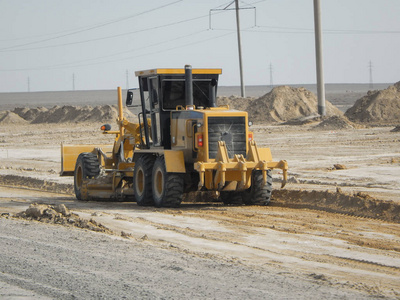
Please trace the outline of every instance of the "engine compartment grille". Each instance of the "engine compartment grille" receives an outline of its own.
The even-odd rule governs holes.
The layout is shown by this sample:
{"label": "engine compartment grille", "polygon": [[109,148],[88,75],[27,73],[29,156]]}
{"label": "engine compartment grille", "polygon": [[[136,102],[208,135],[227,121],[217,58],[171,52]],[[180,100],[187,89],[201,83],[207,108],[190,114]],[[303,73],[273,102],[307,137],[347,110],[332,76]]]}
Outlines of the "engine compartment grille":
{"label": "engine compartment grille", "polygon": [[208,117],[208,136],[209,158],[213,159],[216,157],[218,149],[218,141],[224,141],[226,145],[228,152],[229,158],[233,158],[235,154],[241,154],[246,157],[246,130],[245,117],[239,116],[228,117],[222,116],[216,117]]}

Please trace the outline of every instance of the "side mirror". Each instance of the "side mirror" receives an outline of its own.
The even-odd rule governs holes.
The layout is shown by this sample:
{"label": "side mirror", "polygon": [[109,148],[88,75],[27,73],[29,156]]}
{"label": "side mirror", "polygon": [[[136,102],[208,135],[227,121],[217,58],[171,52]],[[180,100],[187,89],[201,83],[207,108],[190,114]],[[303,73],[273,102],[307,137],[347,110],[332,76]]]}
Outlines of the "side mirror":
{"label": "side mirror", "polygon": [[129,90],[127,91],[126,106],[128,106],[132,105],[133,101],[133,91]]}

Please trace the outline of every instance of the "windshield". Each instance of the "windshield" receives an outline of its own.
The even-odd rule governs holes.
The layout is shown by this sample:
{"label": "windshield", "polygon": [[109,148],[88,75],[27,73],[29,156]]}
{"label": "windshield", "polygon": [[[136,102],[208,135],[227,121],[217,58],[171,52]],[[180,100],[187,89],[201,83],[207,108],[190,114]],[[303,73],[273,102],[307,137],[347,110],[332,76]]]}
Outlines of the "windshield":
{"label": "windshield", "polygon": [[[176,106],[180,105],[184,106],[186,105],[185,98],[185,80],[169,80],[167,79],[162,81],[163,105],[163,109],[172,110],[176,109]],[[209,98],[208,96],[209,92],[210,80],[193,80],[193,104],[197,107],[201,106],[204,107],[209,107]]]}

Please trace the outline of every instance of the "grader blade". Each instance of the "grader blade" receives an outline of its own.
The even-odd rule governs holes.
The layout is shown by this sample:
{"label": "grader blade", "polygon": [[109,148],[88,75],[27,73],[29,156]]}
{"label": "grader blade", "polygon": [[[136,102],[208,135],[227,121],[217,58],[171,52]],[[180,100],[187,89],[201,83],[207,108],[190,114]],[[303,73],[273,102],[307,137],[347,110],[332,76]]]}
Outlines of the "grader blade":
{"label": "grader blade", "polygon": [[105,152],[111,152],[114,146],[110,145],[102,145],[98,144],[86,145],[66,145],[62,143],[61,146],[61,171],[60,176],[71,176],[74,172],[77,159],[80,153],[86,152],[90,152],[95,153],[97,152],[96,148],[101,148]]}

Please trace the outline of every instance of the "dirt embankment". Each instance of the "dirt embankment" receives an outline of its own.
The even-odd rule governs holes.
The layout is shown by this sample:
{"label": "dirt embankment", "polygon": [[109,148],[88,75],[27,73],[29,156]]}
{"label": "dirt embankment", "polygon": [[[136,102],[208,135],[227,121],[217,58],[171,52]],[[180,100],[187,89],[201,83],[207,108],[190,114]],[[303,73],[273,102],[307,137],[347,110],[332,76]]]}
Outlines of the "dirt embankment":
{"label": "dirt embankment", "polygon": [[400,119],[400,82],[398,82],[384,90],[369,91],[368,94],[356,101],[353,107],[349,108],[344,115],[353,122],[367,123],[370,125],[399,125]]}
{"label": "dirt embankment", "polygon": [[[271,206],[299,207],[330,212],[345,214],[362,217],[378,219],[389,222],[400,223],[400,205],[391,201],[382,201],[374,198],[363,192],[359,192],[351,194],[342,192],[339,187],[336,193],[327,191],[282,190],[273,190],[273,194],[271,202]],[[33,178],[10,175],[0,176],[1,185],[18,187],[23,186],[31,189],[36,190],[69,194],[73,195],[73,185],[61,184]],[[184,201],[189,202],[212,202],[216,200],[208,193],[192,193],[190,197],[186,197]],[[67,220],[52,219],[52,214],[43,215],[44,211],[41,212],[44,221],[50,221],[62,224],[68,224]],[[19,215],[30,218],[35,217],[31,213]],[[133,201],[128,199],[126,201]]]}
{"label": "dirt embankment", "polygon": [[363,192],[359,192],[352,194],[344,193],[338,188],[336,193],[328,191],[283,190],[274,190],[273,195],[272,205],[280,205],[288,207],[297,207],[313,209],[367,218],[372,218],[395,223],[400,223],[400,205],[391,201],[381,201],[374,198]]}
{"label": "dirt embankment", "polygon": [[[279,86],[272,89],[272,91],[257,99],[253,98],[224,97],[218,99],[218,104],[227,104],[234,109],[245,110],[249,113],[250,120],[260,123],[280,123],[295,119],[311,116],[318,116],[318,101],[316,95],[310,91],[304,88],[295,88],[287,86]],[[344,114],[342,112],[328,101],[327,100],[326,105],[327,116],[342,115]]]}
{"label": "dirt embankment", "polygon": [[400,81],[384,90],[370,91],[343,114],[340,110],[328,101],[326,101],[326,116],[319,118],[318,109],[318,101],[315,94],[303,88],[295,88],[287,86],[280,86],[275,88],[270,92],[259,98],[242,98],[233,96],[218,98],[218,105],[228,105],[232,108],[239,110],[244,110],[248,112],[250,120],[257,123],[295,125],[301,125],[313,123],[317,125],[312,129],[319,130],[334,130],[358,128],[368,125],[398,125],[400,118]]}
{"label": "dirt embankment", "polygon": [[[93,107],[89,106],[80,107],[78,106],[54,106],[53,108],[49,109],[43,107],[33,108],[16,108],[11,111],[4,111],[0,112],[0,124],[39,124],[70,123],[93,122],[113,121],[117,119],[118,115],[118,109],[116,106],[106,105]],[[135,117],[126,107],[124,110],[124,115],[130,119]]]}
{"label": "dirt embankment", "polygon": [[224,97],[218,98],[218,105],[228,105],[232,108],[239,110],[244,110],[248,112],[250,121],[257,123],[295,125],[316,124],[311,130],[332,130],[351,129],[360,127],[360,126],[348,120],[338,108],[333,105],[328,101],[326,101],[326,109],[327,115],[323,117],[318,116],[318,101],[315,94],[303,88],[295,88],[287,86],[280,86],[275,88],[270,92],[259,98],[242,98],[233,96],[229,97]]}
{"label": "dirt embankment", "polygon": [[[218,105],[227,105],[231,108],[248,112],[250,120],[256,123],[296,125],[315,123],[315,130],[335,130],[357,128],[363,125],[398,125],[400,118],[400,81],[393,86],[381,91],[371,91],[355,103],[344,115],[337,107],[326,101],[326,116],[322,117],[318,116],[318,101],[315,94],[304,88],[295,88],[287,86],[279,86],[274,88],[270,92],[259,98],[250,97],[244,98],[234,96],[228,97],[219,97],[217,101]],[[0,111],[0,124],[22,124],[73,123],[106,121],[115,120],[118,116],[118,110],[117,106],[104,105],[95,107],[87,106],[82,107],[76,106],[55,106],[49,109],[43,107],[33,108],[16,108],[11,111]],[[124,113],[128,119],[135,120],[136,116],[125,108]]]}
{"label": "dirt embankment", "polygon": [[[281,86],[275,88],[269,93],[254,101],[248,110],[256,122],[264,120],[271,123],[276,122],[284,122],[289,120],[318,114],[318,101],[315,94],[303,88],[295,88],[287,86]],[[327,116],[342,115],[342,112],[328,101],[326,101],[326,110]]]}

